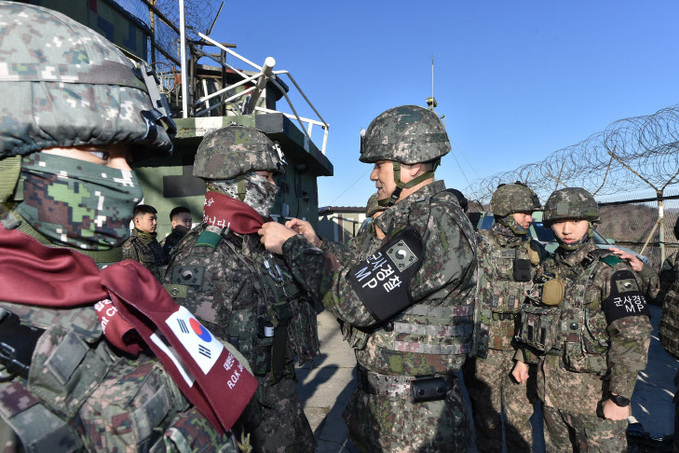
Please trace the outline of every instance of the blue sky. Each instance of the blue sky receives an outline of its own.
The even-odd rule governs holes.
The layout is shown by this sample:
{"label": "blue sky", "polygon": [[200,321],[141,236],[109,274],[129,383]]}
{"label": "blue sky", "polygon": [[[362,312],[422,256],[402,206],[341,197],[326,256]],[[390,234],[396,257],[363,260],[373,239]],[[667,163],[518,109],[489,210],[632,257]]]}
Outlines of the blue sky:
{"label": "blue sky", "polygon": [[[336,2],[299,0],[288,2],[228,0],[211,36],[218,41],[237,43],[236,51],[260,65],[268,55],[277,59],[276,70],[288,69],[330,126],[327,155],[335,167],[335,176],[319,178],[319,206],[363,206],[375,189],[369,178],[371,166],[359,162],[359,131],[384,110],[401,104],[423,104],[432,91],[431,59],[434,55],[434,94],[438,102],[437,113],[443,114],[453,148],[436,173],[448,186],[465,190],[475,179],[544,159],[551,152],[576,143],[621,118],[651,114],[664,107],[679,103],[679,2],[672,0],[629,1],[597,0],[542,1],[526,0],[353,1]],[[304,116],[312,115],[298,100],[294,102]],[[320,145],[320,134],[312,138]]]}

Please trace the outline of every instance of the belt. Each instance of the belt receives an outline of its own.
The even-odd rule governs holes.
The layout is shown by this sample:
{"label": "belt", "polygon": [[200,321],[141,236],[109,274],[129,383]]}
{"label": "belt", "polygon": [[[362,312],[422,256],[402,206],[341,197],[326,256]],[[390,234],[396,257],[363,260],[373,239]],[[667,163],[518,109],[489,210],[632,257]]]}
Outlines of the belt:
{"label": "belt", "polygon": [[[357,368],[358,387],[365,392],[371,394],[385,395],[390,398],[412,397],[412,384],[420,378],[415,376],[405,375],[388,375],[369,371],[363,368]],[[434,375],[445,380],[446,390],[453,388],[456,380],[455,375]]]}

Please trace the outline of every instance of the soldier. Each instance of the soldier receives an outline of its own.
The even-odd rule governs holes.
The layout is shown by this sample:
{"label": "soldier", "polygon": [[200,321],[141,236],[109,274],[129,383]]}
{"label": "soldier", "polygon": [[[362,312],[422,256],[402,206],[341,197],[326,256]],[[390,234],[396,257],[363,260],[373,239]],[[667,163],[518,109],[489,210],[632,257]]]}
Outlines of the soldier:
{"label": "soldier", "polygon": [[123,243],[122,247],[123,259],[131,259],[139,262],[147,268],[160,282],[162,278],[164,267],[168,262],[161,246],[156,239],[157,217],[157,211],[152,205],[136,205],[133,212],[133,218],[134,228],[129,238]]}
{"label": "soldier", "polygon": [[[169,155],[173,124],[160,104],[156,83],[148,67],[135,65],[102,36],[61,14],[45,8],[14,2],[0,2],[0,34],[2,41],[0,156],[0,349],[0,443],[3,452],[138,451],[188,451],[205,448],[209,451],[236,451],[235,445],[219,425],[228,405],[208,411],[211,401],[221,405],[225,399],[239,408],[236,419],[244,406],[204,385],[199,362],[192,357],[186,346],[164,326],[166,320],[149,313],[149,306],[168,313],[179,308],[145,269],[134,262],[112,264],[100,274],[99,267],[121,258],[119,245],[127,236],[133,208],[143,195],[138,181],[127,161],[148,154]],[[184,364],[177,364],[152,340],[161,334]],[[220,370],[228,362],[223,354],[213,363],[219,378],[235,377]],[[185,369],[198,378],[191,384],[179,375]],[[255,391],[236,385],[246,398]],[[188,400],[201,404],[201,413]],[[217,379],[222,394],[224,381]]]}
{"label": "soldier", "polygon": [[169,215],[172,229],[171,233],[160,242],[165,257],[169,260],[171,251],[181,240],[184,236],[192,227],[192,218],[190,210],[184,206],[180,206],[172,209]]}
{"label": "soldier", "polygon": [[594,451],[617,452],[626,451],[626,430],[630,401],[636,383],[637,373],[645,368],[652,327],[640,280],[630,266],[611,251],[597,248],[592,238],[594,228],[600,217],[599,206],[591,195],[582,188],[565,188],[552,193],[545,206],[544,222],[552,228],[559,245],[554,255],[542,263],[536,281],[541,282],[540,302],[523,305],[521,316],[521,328],[517,338],[525,346],[512,374],[521,383],[528,378],[528,363],[538,361],[537,389],[544,408],[546,451]]}
{"label": "soldier", "polygon": [[296,388],[294,356],[302,363],[314,357],[319,348],[316,326],[316,313],[312,301],[295,285],[282,260],[265,250],[256,232],[270,215],[278,189],[273,178],[284,173],[284,163],[278,147],[264,134],[250,127],[232,125],[207,134],[199,146],[195,160],[193,174],[205,180],[207,189],[202,225],[190,231],[175,249],[165,277],[165,286],[178,303],[187,307],[218,337],[238,348],[251,364],[260,385],[246,424],[256,452],[313,451],[315,447],[314,435],[305,416]]}
{"label": "soldier", "polygon": [[[362,141],[360,161],[375,164],[370,178],[376,183],[380,204],[388,207],[374,222],[387,235],[382,241],[372,232],[366,254],[357,251],[352,261],[341,262],[331,252],[323,252],[294,230],[276,223],[266,223],[260,232],[267,249],[282,254],[296,278],[344,322],[353,328],[350,343],[355,350],[358,366],[358,387],[344,413],[352,442],[362,451],[466,451],[471,439],[469,419],[455,372],[459,369],[471,347],[473,306],[476,278],[476,254],[472,227],[452,194],[446,191],[443,181],[434,181],[434,170],[451,148],[444,127],[434,112],[418,106],[407,105],[387,110],[371,122]],[[298,228],[294,218],[286,225]]]}
{"label": "soldier", "polygon": [[528,234],[533,212],[541,208],[538,197],[530,188],[518,182],[498,186],[491,199],[490,209],[496,220],[490,230],[477,230],[477,238],[479,269],[479,291],[477,295],[476,316],[488,331],[484,336],[478,330],[475,334],[483,344],[478,347],[477,358],[468,359],[463,366],[464,381],[470,398],[476,433],[476,443],[480,452],[501,452],[503,448],[503,434],[502,411],[504,406],[507,452],[529,452],[532,447],[532,428],[530,422],[536,397],[533,387],[535,381],[518,383],[511,377],[516,346],[514,340],[515,326],[521,306],[526,302],[527,292],[533,285],[532,280],[545,253],[538,241],[531,240]]}

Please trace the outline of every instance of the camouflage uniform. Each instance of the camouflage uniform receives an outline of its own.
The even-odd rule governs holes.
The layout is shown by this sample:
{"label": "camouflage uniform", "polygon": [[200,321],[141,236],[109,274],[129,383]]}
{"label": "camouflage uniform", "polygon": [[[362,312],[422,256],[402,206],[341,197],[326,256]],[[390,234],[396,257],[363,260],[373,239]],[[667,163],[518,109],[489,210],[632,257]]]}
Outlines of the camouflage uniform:
{"label": "camouflage uniform", "polygon": [[502,419],[503,407],[506,420],[505,427],[508,452],[524,452],[532,450],[532,428],[530,420],[536,398],[533,379],[523,383],[517,383],[510,374],[514,366],[515,344],[514,339],[519,310],[533,285],[532,280],[545,253],[541,245],[527,237],[527,231],[519,235],[506,224],[515,220],[510,216],[516,212],[531,212],[542,207],[531,189],[519,184],[501,185],[495,192],[491,201],[491,210],[496,217],[496,221],[490,230],[477,230],[477,239],[479,266],[479,280],[476,310],[477,316],[488,326],[487,353],[481,349],[479,357],[467,359],[463,367],[464,380],[471,401],[476,432],[476,443],[480,452],[501,452],[503,448]]}
{"label": "camouflage uniform", "polygon": [[[1,112],[0,141],[0,257],[22,255],[12,266],[13,274],[38,275],[49,265],[49,276],[18,289],[5,280],[0,286],[0,336],[4,351],[0,356],[0,443],[3,451],[189,451],[203,447],[213,451],[235,451],[235,445],[192,407],[158,359],[142,354],[137,359],[125,355],[104,340],[94,306],[98,300],[91,290],[102,294],[101,282],[83,278],[83,268],[71,266],[74,262],[85,263],[90,271],[99,273],[95,264],[85,253],[102,265],[120,257],[118,246],[126,236],[134,204],[141,200],[141,189],[133,173],[75,159],[39,153],[42,148],[107,145],[124,142],[136,148],[135,157],[147,152],[166,156],[173,146],[163,124],[172,125],[149,91],[156,87],[145,83],[142,68],[137,68],[104,37],[61,14],[45,8],[11,2],[0,2],[0,34],[3,40],[3,68],[0,75]],[[50,300],[36,296],[36,302],[8,303],[9,296],[20,292],[28,298],[50,287],[68,288]],[[78,306],[65,308],[60,303],[78,294]]]}
{"label": "camouflage uniform", "polygon": [[[364,242],[366,248],[351,254],[347,247],[342,257],[315,248],[301,236],[294,236],[283,244],[283,254],[296,279],[321,300],[325,306],[349,326],[349,341],[355,352],[358,364],[358,387],[344,413],[352,443],[362,451],[465,451],[471,440],[469,420],[459,383],[454,374],[461,366],[471,346],[473,299],[476,277],[476,258],[472,227],[452,194],[446,192],[444,182],[438,181],[424,186],[387,209],[374,222],[386,234],[387,245],[406,227],[413,228],[423,237],[424,260],[410,281],[409,294],[412,305],[389,319],[377,319],[348,279],[360,261],[359,268],[368,260],[374,262],[384,244],[371,231]],[[378,128],[385,127],[395,118],[393,143],[400,151],[392,153],[390,158],[409,164],[400,153],[406,153],[408,158],[428,161],[444,154],[450,149],[445,132],[434,114],[419,107],[403,106],[386,112],[373,121],[364,138],[362,160],[372,161],[371,146],[376,141],[383,144]],[[424,377],[439,377],[438,396],[429,401],[412,402],[428,379]],[[390,265],[380,268],[377,278],[382,280],[391,270]],[[441,146],[433,157],[430,146]],[[430,126],[428,141],[423,135]]]}
{"label": "camouflage uniform", "polygon": [[[545,260],[537,277],[542,283],[541,302],[522,308],[522,323],[518,338],[526,345],[524,361],[538,360],[538,393],[543,405],[547,451],[596,451],[615,452],[626,451],[626,420],[616,421],[605,419],[600,415],[600,403],[608,399],[610,392],[631,400],[638,372],[645,368],[652,327],[640,280],[627,264],[607,250],[599,250],[591,238],[591,233],[586,233],[583,243],[570,247],[561,243],[553,257]],[[573,188],[554,192],[545,206],[545,222],[573,219],[583,219],[595,223],[599,218],[598,206],[592,197],[582,189]]]}
{"label": "camouflage uniform", "polygon": [[157,280],[162,281],[162,277],[164,273],[164,267],[167,263],[163,249],[156,239],[156,233],[150,233],[144,232],[136,228],[134,228],[129,238],[122,244],[122,251],[123,259],[131,259],[140,262],[155,276]]}
{"label": "camouflage uniform", "polygon": [[[658,334],[660,342],[667,352],[671,354],[675,359],[679,360],[679,252],[675,252],[665,259],[661,267],[659,278],[659,291],[656,295],[656,300],[662,307],[661,317],[658,328]],[[679,451],[679,398],[675,392],[674,402],[675,406],[674,434],[673,447],[674,451]],[[679,390],[679,371],[674,378],[675,387]],[[675,237],[679,237],[679,221],[674,226]],[[645,266],[643,272],[649,266]]]}
{"label": "camouflage uniform", "polygon": [[[315,440],[297,393],[294,366],[295,356],[301,364],[314,357],[319,347],[316,325],[316,314],[313,303],[293,281],[282,260],[264,249],[255,230],[247,234],[234,231],[235,223],[214,221],[208,211],[213,199],[208,191],[203,224],[191,230],[175,248],[165,278],[165,286],[178,303],[187,307],[215,336],[236,346],[249,361],[260,385],[250,412],[244,424],[255,450],[259,452],[299,452],[315,450]],[[206,179],[210,188],[216,179],[234,180],[258,170],[277,171],[278,158],[269,139],[258,131],[240,126],[230,126],[207,135],[199,147],[193,174]],[[244,166],[234,168],[236,161]]]}

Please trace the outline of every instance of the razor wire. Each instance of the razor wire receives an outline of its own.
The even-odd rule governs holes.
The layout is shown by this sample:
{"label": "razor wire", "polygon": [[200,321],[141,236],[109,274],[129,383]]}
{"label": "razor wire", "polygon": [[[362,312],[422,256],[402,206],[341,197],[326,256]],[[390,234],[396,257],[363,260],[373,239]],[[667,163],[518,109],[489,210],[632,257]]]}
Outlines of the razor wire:
{"label": "razor wire", "polygon": [[541,199],[545,199],[556,189],[566,187],[583,187],[597,197],[642,189],[652,188],[660,197],[666,186],[679,182],[679,104],[662,109],[651,115],[627,118],[616,121],[600,132],[594,134],[581,142],[553,152],[542,161],[523,165],[513,170],[497,173],[489,177],[477,179],[467,188],[467,197],[486,203],[499,184],[517,181],[523,182],[537,192]]}

